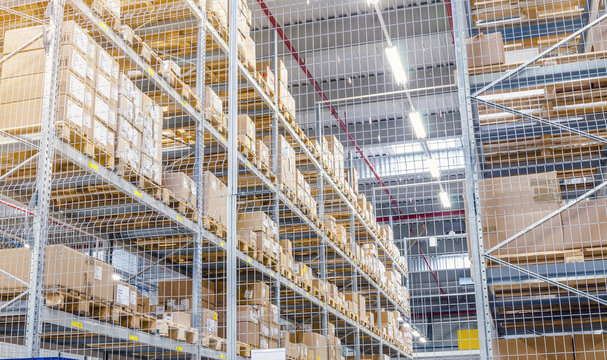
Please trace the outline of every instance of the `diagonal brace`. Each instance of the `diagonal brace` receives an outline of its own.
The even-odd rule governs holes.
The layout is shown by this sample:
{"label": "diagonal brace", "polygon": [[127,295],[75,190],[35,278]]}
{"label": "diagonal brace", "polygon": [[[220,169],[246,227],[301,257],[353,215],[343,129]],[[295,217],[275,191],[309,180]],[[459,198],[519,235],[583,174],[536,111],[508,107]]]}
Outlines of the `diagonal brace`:
{"label": "diagonal brace", "polygon": [[546,124],[564,131],[570,132],[590,139],[602,143],[607,144],[607,139],[602,138],[598,136],[567,126],[562,124],[533,115],[529,114],[510,108],[506,106],[487,101],[471,95],[471,99],[475,101],[484,105],[493,107],[500,110],[534,121]]}
{"label": "diagonal brace", "polygon": [[490,255],[485,254],[484,257],[489,260],[496,263],[510,268],[522,273],[538,279],[545,282],[563,289],[570,292],[607,306],[607,300],[603,299],[580,290],[561,283],[527,269],[507,262],[503,260],[497,258]]}
{"label": "diagonal brace", "polygon": [[530,231],[534,229],[578,203],[589,197],[601,189],[607,186],[607,180],[599,185],[588,191],[577,198],[571,202],[570,202],[551,213],[510,237],[503,241],[486,251],[484,255],[489,254],[497,250],[511,242],[517,239]]}

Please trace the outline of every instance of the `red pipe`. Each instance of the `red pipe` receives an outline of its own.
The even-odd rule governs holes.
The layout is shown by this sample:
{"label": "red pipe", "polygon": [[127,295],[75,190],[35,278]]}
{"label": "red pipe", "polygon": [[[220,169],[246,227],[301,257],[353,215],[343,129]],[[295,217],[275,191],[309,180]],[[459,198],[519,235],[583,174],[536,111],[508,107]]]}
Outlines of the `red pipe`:
{"label": "red pipe", "polygon": [[401,215],[397,217],[392,217],[388,216],[382,217],[377,217],[376,220],[378,222],[389,222],[391,217],[394,220],[409,220],[429,218],[447,216],[452,216],[461,215],[465,214],[465,210],[462,209],[460,210],[444,211],[440,212],[420,214],[405,215]]}
{"label": "red pipe", "polygon": [[448,18],[451,29],[452,35],[452,39],[454,42],[454,35],[453,22],[452,9],[451,0],[445,0],[445,2]]}
{"label": "red pipe", "polygon": [[416,317],[417,318],[431,316],[433,317],[438,316],[442,316],[463,315],[476,315],[476,310],[468,310],[466,311],[442,312],[428,313],[415,313],[411,314],[412,317]]}
{"label": "red pipe", "polygon": [[[315,79],[308,69],[296,50],[288,38],[263,0],[256,0],[270,22],[299,66],[324,102],[333,116],[338,122],[341,128],[346,134],[353,145],[373,174],[379,182],[400,214],[404,215],[400,208],[383,181],[370,162],[349,131],[346,124],[342,121],[339,115],[328,99]],[[445,294],[442,288],[421,247],[417,241],[418,248],[439,288],[442,293]]]}

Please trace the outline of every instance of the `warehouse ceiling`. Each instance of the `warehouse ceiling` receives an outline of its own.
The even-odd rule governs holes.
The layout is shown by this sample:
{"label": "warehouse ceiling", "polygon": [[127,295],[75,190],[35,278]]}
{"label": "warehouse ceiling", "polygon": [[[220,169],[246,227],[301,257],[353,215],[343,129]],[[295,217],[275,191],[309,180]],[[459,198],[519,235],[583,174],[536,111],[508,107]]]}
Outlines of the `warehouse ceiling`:
{"label": "warehouse ceiling", "polygon": [[[297,121],[311,136],[316,136],[318,125],[322,123],[323,133],[338,136],[348,152],[352,152],[352,164],[361,174],[361,188],[375,203],[378,218],[395,215],[394,229],[397,238],[414,237],[400,244],[401,250],[409,252],[412,269],[411,284],[414,320],[430,332],[433,346],[451,346],[457,337],[458,323],[466,326],[475,321],[473,292],[460,282],[470,276],[469,265],[461,266],[467,258],[466,241],[457,236],[440,238],[438,246],[429,246],[426,236],[464,231],[463,210],[463,156],[457,89],[455,82],[455,51],[446,1],[380,0],[379,5],[387,33],[398,50],[408,74],[407,88],[396,83],[384,51],[388,43],[377,15],[366,1],[264,0],[267,6],[290,41],[294,50],[331,104],[388,188],[389,196],[367,165],[356,152],[352,142],[333,116],[317,91],[283,42],[279,42],[277,53],[289,71],[289,86],[298,104]],[[431,179],[424,154],[407,119],[411,108],[408,97],[414,107],[423,114],[430,148],[439,159],[442,176],[451,195],[452,209],[446,213],[437,197],[437,184]],[[257,0],[248,0],[253,13],[257,53],[269,54],[274,32]],[[433,314],[456,314],[427,318]]]}

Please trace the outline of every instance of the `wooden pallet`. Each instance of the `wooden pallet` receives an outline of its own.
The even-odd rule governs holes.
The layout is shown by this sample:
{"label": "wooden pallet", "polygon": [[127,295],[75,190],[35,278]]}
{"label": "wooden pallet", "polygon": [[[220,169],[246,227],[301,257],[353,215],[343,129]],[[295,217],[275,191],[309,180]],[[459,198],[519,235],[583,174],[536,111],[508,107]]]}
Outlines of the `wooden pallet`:
{"label": "wooden pallet", "polygon": [[153,180],[148,178],[129,166],[129,165],[120,160],[116,163],[115,171],[116,173],[140,189],[144,191],[158,200],[162,200],[163,190],[161,186]]}
{"label": "wooden pallet", "polygon": [[203,215],[203,226],[212,233],[214,234],[218,237],[222,239],[226,239],[226,236],[227,232],[224,226],[211,217],[206,215]]}
{"label": "wooden pallet", "polygon": [[111,307],[111,311],[109,321],[110,323],[124,327],[134,329],[141,329],[142,320],[142,314],[136,312],[121,305],[113,304],[115,305]]}
{"label": "wooden pallet", "polygon": [[267,164],[264,163],[256,156],[252,161],[255,166],[259,169],[261,173],[265,176],[273,183],[275,183],[277,179],[276,178],[276,177]]}
{"label": "wooden pallet", "polygon": [[295,278],[293,273],[289,268],[282,266],[280,268],[280,274],[285,278],[291,281],[294,281]]}
{"label": "wooden pallet", "polygon": [[521,265],[548,264],[549,263],[569,263],[589,261],[604,259],[607,257],[607,247],[589,247],[587,248],[582,248],[551,251],[544,251],[524,253],[513,254],[493,255],[499,259],[511,263]]}
{"label": "wooden pallet", "polygon": [[47,307],[82,316],[91,316],[92,312],[92,307],[93,299],[70,289],[56,288],[58,289],[49,289],[44,291],[44,300]]}
{"label": "wooden pallet", "polygon": [[279,271],[278,268],[278,264],[279,260],[273,256],[269,256],[269,255],[262,251],[255,251],[254,255],[256,255],[253,257],[265,266],[275,271]]}
{"label": "wooden pallet", "polygon": [[251,357],[251,350],[255,349],[256,348],[248,344],[237,341],[237,352],[240,356],[247,357]]}
{"label": "wooden pallet", "polygon": [[169,189],[163,188],[162,191],[162,201],[167,205],[186,217],[196,221],[198,213],[196,206],[188,201],[183,200],[176,197]]}
{"label": "wooden pallet", "polygon": [[248,160],[254,163],[255,162],[256,154],[255,148],[252,148],[247,145],[239,139],[238,140],[238,151],[244,155]]}
{"label": "wooden pallet", "polygon": [[201,336],[201,345],[204,347],[220,351],[223,349],[225,343],[225,339],[218,337],[219,336],[203,333]]}
{"label": "wooden pallet", "polygon": [[197,329],[185,327],[163,319],[164,320],[157,320],[156,324],[157,328],[157,333],[162,336],[178,341],[194,344],[198,342],[198,331]]}

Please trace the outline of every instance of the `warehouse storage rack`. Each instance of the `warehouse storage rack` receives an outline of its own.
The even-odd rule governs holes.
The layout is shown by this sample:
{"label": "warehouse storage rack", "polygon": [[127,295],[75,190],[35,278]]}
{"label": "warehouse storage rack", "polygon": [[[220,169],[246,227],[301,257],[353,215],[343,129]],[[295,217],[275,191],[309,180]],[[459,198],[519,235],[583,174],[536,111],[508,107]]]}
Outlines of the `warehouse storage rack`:
{"label": "warehouse storage rack", "polygon": [[601,356],[604,351],[604,326],[601,321],[605,308],[605,261],[603,249],[604,199],[605,126],[603,94],[605,71],[604,33],[605,5],[603,1],[521,1],[514,3],[495,1],[452,2],[456,49],[458,56],[460,104],[466,139],[467,179],[466,194],[476,194],[466,198],[469,241],[479,321],[481,358],[526,358],[530,356],[568,359]]}
{"label": "warehouse storage rack", "polygon": [[[35,131],[18,130],[22,119],[11,117],[11,131],[4,131],[2,189],[4,248],[25,250],[33,260],[24,280],[6,268],[1,272],[13,285],[18,284],[22,291],[3,293],[1,333],[3,341],[23,344],[29,356],[36,356],[41,348],[101,358],[104,353],[136,357],[233,359],[250,356],[251,347],[237,340],[238,308],[240,290],[261,282],[271,284],[271,302],[279,308],[281,320],[310,326],[321,323],[317,330],[326,336],[331,322],[340,341],[358,357],[366,353],[402,359],[412,357],[404,339],[397,339],[352,311],[333,304],[327,294],[299,280],[266,257],[251,252],[237,240],[239,213],[265,210],[278,225],[281,237],[292,241],[299,258],[323,279],[367,296],[376,311],[394,310],[408,323],[409,307],[357,257],[355,243],[338,243],[324,223],[325,215],[333,215],[344,224],[352,239],[374,244],[380,260],[406,278],[408,269],[402,257],[391,249],[373,221],[363,214],[354,192],[322,164],[322,156],[278,98],[278,82],[273,89],[265,84],[252,59],[248,58],[238,29],[246,3],[230,1],[227,29],[208,10],[205,0],[130,1],[117,18],[105,1],[59,0],[14,0],[0,5],[4,35],[9,30],[43,24],[48,29],[2,58],[2,63],[42,41],[44,73],[40,97],[42,119]],[[150,106],[162,108],[162,158],[166,168],[185,172],[196,179],[195,201],[186,202],[161,187],[150,177],[129,170],[124,160],[103,151],[106,143],[94,143],[54,115],[65,105],[58,89],[65,63],[62,41],[69,20],[85,30],[122,71],[131,73],[134,85],[149,97]],[[121,308],[108,307],[89,298],[61,290],[49,295],[45,287],[51,245],[63,244],[116,267],[112,280],[135,286],[140,294],[152,293],[160,280],[191,279],[191,328],[174,325],[177,320],[157,319],[129,308],[129,301]],[[279,180],[279,134],[297,151],[297,165],[311,184],[319,208],[315,216]],[[264,167],[249,149],[239,142],[238,113],[247,112],[259,124],[255,132],[270,136],[272,162]],[[219,203],[227,204],[225,227],[205,215],[205,170],[227,183]],[[213,315],[225,337],[205,335],[205,316],[200,309],[209,296],[224,308]],[[207,113],[206,100],[212,87],[226,105],[217,113]],[[168,336],[161,336],[140,324],[163,320]],[[205,294],[202,280],[214,280],[216,294]],[[269,58],[274,75],[279,73],[277,55]],[[99,320],[117,311],[117,323]],[[75,277],[80,268],[69,269],[60,275]],[[93,282],[102,278],[95,261]],[[180,79],[171,66],[178,65],[185,74]],[[268,47],[276,48],[277,36]],[[278,335],[277,345],[286,342]],[[95,313],[98,319],[82,314]]]}

